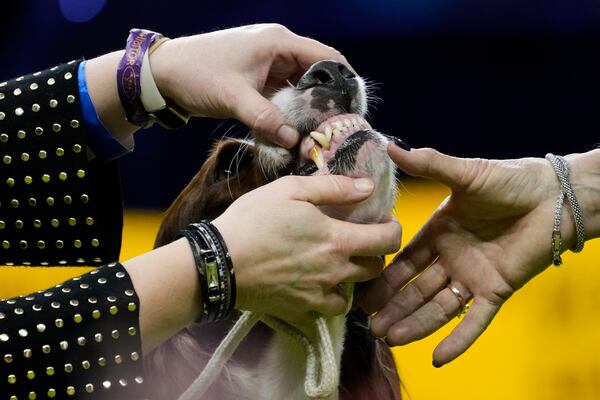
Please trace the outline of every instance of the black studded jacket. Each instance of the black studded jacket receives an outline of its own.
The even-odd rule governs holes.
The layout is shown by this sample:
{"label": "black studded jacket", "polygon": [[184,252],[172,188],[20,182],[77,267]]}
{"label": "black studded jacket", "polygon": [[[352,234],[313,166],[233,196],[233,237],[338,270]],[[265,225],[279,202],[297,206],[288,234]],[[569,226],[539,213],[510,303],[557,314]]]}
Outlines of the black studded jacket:
{"label": "black studded jacket", "polygon": [[43,399],[144,399],[144,390],[138,317],[139,301],[127,272],[117,262],[121,242],[122,208],[117,165],[113,162],[88,161],[85,131],[79,99],[77,73],[79,61],[74,61],[45,71],[0,83],[0,264],[42,266],[65,265],[101,265],[112,262],[89,273],[46,290],[12,299],[0,301],[0,400]]}

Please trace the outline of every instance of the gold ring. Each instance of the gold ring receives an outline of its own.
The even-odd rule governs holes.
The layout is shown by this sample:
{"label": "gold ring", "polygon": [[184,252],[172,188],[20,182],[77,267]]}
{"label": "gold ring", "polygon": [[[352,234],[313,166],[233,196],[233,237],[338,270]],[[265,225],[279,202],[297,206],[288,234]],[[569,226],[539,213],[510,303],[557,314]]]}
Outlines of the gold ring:
{"label": "gold ring", "polygon": [[448,287],[455,296],[459,302],[461,307],[460,311],[458,313],[457,318],[459,318],[463,315],[466,314],[469,308],[469,304],[468,304],[466,299],[460,292],[456,287],[449,285]]}

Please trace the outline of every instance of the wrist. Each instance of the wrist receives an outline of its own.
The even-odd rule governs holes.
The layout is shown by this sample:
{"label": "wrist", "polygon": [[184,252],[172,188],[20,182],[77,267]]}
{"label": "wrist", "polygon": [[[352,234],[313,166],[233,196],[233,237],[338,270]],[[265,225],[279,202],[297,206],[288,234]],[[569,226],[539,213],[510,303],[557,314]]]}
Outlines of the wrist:
{"label": "wrist", "polygon": [[572,154],[565,157],[569,164],[571,172],[570,177],[571,183],[574,190],[582,211],[587,241],[600,236],[600,149],[596,149],[585,153],[577,154]]}

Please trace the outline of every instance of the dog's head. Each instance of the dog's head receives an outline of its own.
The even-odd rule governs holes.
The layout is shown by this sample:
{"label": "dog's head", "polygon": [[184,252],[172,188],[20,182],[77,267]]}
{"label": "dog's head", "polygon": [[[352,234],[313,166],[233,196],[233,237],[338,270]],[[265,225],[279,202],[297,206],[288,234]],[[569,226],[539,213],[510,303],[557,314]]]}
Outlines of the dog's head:
{"label": "dog's head", "polygon": [[200,170],[168,210],[156,241],[157,247],[173,240],[178,231],[190,223],[202,219],[213,219],[224,211],[230,203],[246,192],[288,174],[308,175],[338,174],[353,177],[370,177],[375,183],[374,193],[369,199],[357,205],[340,207],[322,207],[323,211],[334,217],[361,223],[370,223],[387,220],[394,201],[395,191],[394,165],[387,155],[386,149],[389,138],[373,130],[365,118],[367,107],[367,87],[363,79],[355,74],[342,64],[334,61],[322,61],[315,64],[301,77],[296,86],[290,86],[278,91],[271,100],[280,108],[290,125],[294,126],[303,135],[299,145],[290,150],[276,146],[259,137],[253,140],[224,139],[215,144],[209,157]]}

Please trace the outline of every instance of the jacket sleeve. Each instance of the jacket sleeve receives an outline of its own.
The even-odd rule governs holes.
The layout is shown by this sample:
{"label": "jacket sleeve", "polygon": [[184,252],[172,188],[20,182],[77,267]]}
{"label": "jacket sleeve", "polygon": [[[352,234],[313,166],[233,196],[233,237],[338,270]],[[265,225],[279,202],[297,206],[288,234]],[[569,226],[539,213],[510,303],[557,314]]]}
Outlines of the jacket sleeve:
{"label": "jacket sleeve", "polygon": [[0,400],[57,398],[62,399],[123,400],[144,399],[144,383],[140,336],[138,322],[139,301],[126,271],[119,263],[112,263],[46,290],[0,302]]}
{"label": "jacket sleeve", "polygon": [[53,68],[0,83],[0,264],[11,265],[99,265],[119,258],[122,222],[122,204],[117,161],[105,163],[89,161],[77,80],[79,59]]}

